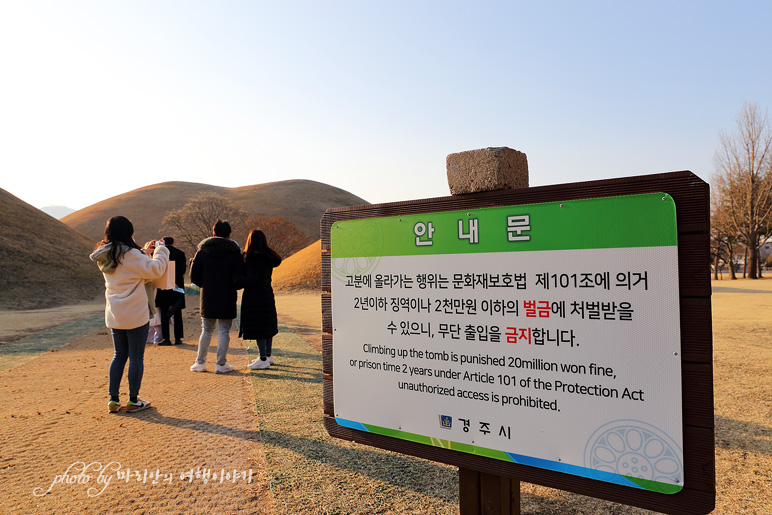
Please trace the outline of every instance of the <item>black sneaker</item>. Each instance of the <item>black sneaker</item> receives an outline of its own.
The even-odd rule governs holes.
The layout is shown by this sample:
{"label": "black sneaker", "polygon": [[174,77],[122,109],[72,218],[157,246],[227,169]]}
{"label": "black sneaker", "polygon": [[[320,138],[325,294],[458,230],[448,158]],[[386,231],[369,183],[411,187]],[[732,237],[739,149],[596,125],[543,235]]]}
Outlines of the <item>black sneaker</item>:
{"label": "black sneaker", "polygon": [[173,342],[173,345],[181,345],[183,343],[181,339],[178,339]]}
{"label": "black sneaker", "polygon": [[149,408],[151,404],[149,401],[145,401],[140,398],[138,398],[136,403],[132,403],[130,400],[127,404],[126,409],[126,413],[131,413],[147,409]]}
{"label": "black sneaker", "polygon": [[162,340],[162,341],[156,344],[156,345],[161,346],[168,346],[172,345],[171,341],[167,340]]}

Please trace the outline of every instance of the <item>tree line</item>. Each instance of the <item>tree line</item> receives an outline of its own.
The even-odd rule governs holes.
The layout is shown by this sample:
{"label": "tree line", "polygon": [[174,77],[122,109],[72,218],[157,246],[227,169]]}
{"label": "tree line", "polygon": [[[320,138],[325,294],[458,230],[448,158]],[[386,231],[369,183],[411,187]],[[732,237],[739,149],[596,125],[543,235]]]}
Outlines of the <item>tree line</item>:
{"label": "tree line", "polygon": [[759,252],[764,243],[772,237],[772,132],[766,111],[759,108],[757,104],[746,102],[736,117],[734,132],[720,132],[720,145],[714,156],[714,172],[711,179],[711,254],[714,277],[718,277],[719,270],[725,267],[733,280],[737,277],[738,269],[742,266],[743,277],[754,279],[761,278],[763,267],[772,265],[772,256]]}
{"label": "tree line", "polygon": [[249,232],[253,229],[258,229],[264,232],[270,246],[284,259],[311,244],[313,240],[299,231],[294,223],[279,216],[257,216],[250,218],[248,214],[224,196],[214,193],[205,193],[192,198],[180,209],[167,211],[162,222],[164,229],[174,235],[175,245],[191,256],[195,253],[197,246],[203,239],[212,236],[212,227],[217,220],[227,220],[232,228],[231,238],[243,245]]}

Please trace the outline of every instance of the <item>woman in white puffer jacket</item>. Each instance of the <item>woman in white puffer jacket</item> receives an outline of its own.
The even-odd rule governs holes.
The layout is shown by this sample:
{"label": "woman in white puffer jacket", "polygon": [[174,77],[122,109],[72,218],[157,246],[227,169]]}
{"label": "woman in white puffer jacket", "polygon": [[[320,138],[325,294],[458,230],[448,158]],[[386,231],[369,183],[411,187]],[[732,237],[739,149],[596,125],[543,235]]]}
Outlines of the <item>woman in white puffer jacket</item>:
{"label": "woman in white puffer jacket", "polygon": [[114,413],[120,409],[119,388],[126,362],[129,361],[128,379],[129,385],[129,400],[126,407],[127,412],[139,411],[149,407],[150,403],[139,398],[139,392],[144,369],[144,351],[148,333],[150,313],[145,283],[162,276],[166,270],[169,252],[160,241],[157,245],[152,257],[145,254],[133,239],[134,228],[131,222],[123,216],[114,216],[107,221],[104,240],[98,243],[90,258],[97,263],[105,279],[106,296],[105,324],[111,330],[115,353],[109,369],[109,412]]}

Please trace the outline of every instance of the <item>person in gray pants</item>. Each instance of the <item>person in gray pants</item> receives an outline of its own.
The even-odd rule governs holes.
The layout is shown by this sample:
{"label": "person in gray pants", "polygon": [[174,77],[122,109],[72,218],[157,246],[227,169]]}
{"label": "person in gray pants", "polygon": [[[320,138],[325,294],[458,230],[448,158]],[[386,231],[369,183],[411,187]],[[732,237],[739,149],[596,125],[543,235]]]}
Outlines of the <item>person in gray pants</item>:
{"label": "person in gray pants", "polygon": [[235,277],[243,274],[244,264],[239,246],[235,241],[230,239],[231,227],[227,221],[218,220],[213,226],[213,236],[200,242],[191,266],[191,282],[201,288],[200,297],[200,312],[202,320],[202,331],[198,346],[198,355],[195,363],[189,368],[195,372],[205,372],[207,356],[213,334],[217,329],[217,359],[214,373],[226,373],[232,371],[233,367],[227,363],[227,353],[230,339],[229,332],[233,322],[237,315],[237,287]]}

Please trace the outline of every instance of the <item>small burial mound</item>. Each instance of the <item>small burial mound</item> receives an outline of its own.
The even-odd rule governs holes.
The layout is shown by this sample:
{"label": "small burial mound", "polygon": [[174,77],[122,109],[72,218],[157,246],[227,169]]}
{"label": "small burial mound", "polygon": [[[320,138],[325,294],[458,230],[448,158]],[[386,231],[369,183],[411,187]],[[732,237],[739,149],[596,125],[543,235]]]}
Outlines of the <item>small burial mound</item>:
{"label": "small burial mound", "polygon": [[277,292],[312,291],[321,291],[321,240],[317,241],[283,260],[280,266],[273,271],[272,286]]}

